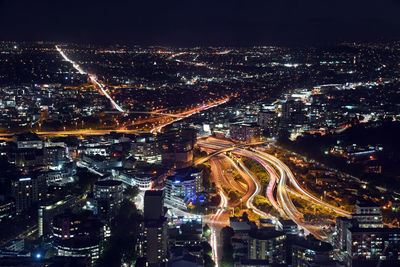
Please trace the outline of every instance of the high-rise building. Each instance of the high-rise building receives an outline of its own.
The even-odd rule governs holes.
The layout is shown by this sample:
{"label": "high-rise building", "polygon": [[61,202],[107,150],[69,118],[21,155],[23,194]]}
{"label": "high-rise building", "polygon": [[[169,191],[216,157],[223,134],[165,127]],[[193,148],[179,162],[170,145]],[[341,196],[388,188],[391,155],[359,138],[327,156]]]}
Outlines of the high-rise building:
{"label": "high-rise building", "polygon": [[164,217],[164,191],[162,190],[147,190],[149,191],[145,191],[144,202],[144,220],[158,220]]}
{"label": "high-rise building", "polygon": [[67,156],[66,147],[50,146],[43,149],[43,153],[44,163],[47,165],[51,167],[57,168],[61,168],[64,163],[67,162]]}
{"label": "high-rise building", "polygon": [[171,130],[160,135],[159,139],[161,147],[162,159],[162,163],[167,166],[171,166],[177,168],[183,168],[193,165],[193,150],[196,139],[196,130],[192,128],[178,129]]}
{"label": "high-rise building", "polygon": [[17,214],[24,210],[28,209],[34,203],[42,199],[47,189],[45,178],[40,176],[30,175],[22,176],[16,179],[12,180],[11,185],[11,194],[15,201]]}
{"label": "high-rise building", "polygon": [[358,266],[357,261],[361,260],[374,262],[378,260],[382,261],[391,260],[397,261],[396,267],[400,265],[400,228],[366,228],[352,227],[347,230],[346,247],[346,260],[349,267],[353,265]]}
{"label": "high-rise building", "polygon": [[148,264],[151,266],[158,266],[162,264],[162,263],[166,261],[167,249],[167,240],[166,236],[167,234],[166,223],[166,219],[161,219],[157,220],[144,220],[144,229],[143,233],[144,237],[143,247],[144,255]]}
{"label": "high-rise building", "polygon": [[101,218],[108,220],[115,216],[118,210],[123,199],[123,189],[121,181],[113,180],[103,180],[97,181],[94,185],[93,192],[96,203],[97,208],[97,212]]}
{"label": "high-rise building", "polygon": [[267,132],[270,136],[274,136],[277,132],[278,117],[276,112],[274,111],[260,111],[258,114],[258,120],[257,122],[259,126]]}
{"label": "high-rise building", "polygon": [[281,117],[283,121],[294,123],[300,123],[295,120],[294,117],[295,114],[305,114],[303,113],[304,109],[304,105],[303,102],[299,101],[296,101],[292,99],[290,99],[288,100],[282,104],[282,108],[281,111],[282,115]]}
{"label": "high-rise building", "polygon": [[370,202],[360,202],[356,204],[355,212],[350,219],[341,217],[337,218],[335,241],[335,245],[340,252],[340,256],[348,266],[358,266],[361,264],[372,264],[377,265],[380,261],[384,266],[389,260],[391,266],[400,265],[400,228],[383,228],[382,215],[380,206]]}
{"label": "high-rise building", "polygon": [[68,211],[53,218],[52,229],[52,233],[54,241],[54,246],[57,252],[57,256],[70,257],[84,257],[90,259],[92,265],[94,264],[101,254],[102,243],[103,239],[102,225],[99,220],[90,216],[90,214],[74,214]]}
{"label": "high-rise building", "polygon": [[285,257],[286,255],[286,247],[285,249],[286,236],[284,232],[280,231],[270,230],[266,231],[257,229],[252,231],[249,233],[248,250],[248,259],[263,260],[270,264],[282,264],[286,263]]}
{"label": "high-rise building", "polygon": [[356,221],[348,218],[346,217],[337,217],[336,220],[336,234],[334,237],[334,242],[335,248],[341,249],[342,250],[346,250],[347,242],[347,229],[352,227],[352,226],[356,224]]}
{"label": "high-rise building", "polygon": [[198,194],[201,190],[202,171],[200,169],[192,167],[187,167],[189,168],[179,169],[175,171],[174,175],[167,177],[165,185],[165,200],[167,204],[179,206],[181,208],[186,208],[187,204],[197,201]]}
{"label": "high-rise building", "polygon": [[149,163],[157,163],[155,164],[161,163],[161,154],[160,143],[158,139],[154,134],[148,133],[144,133],[137,136],[131,143],[131,153],[137,161],[143,161]]}
{"label": "high-rise building", "polygon": [[53,218],[54,217],[59,214],[63,213],[66,209],[70,209],[71,208],[75,205],[77,201],[77,197],[75,196],[67,196],[64,200],[58,201],[58,202],[46,205],[41,205],[38,210],[38,229],[39,237],[46,235],[51,233],[51,225]]}
{"label": "high-rise building", "polygon": [[147,264],[150,266],[159,266],[166,261],[167,251],[167,236],[166,218],[164,217],[163,204],[163,191],[146,191],[144,201],[144,213],[143,230],[143,234],[141,238],[140,244],[143,255],[146,259]]}
{"label": "high-rise building", "polygon": [[380,206],[373,203],[367,202],[363,201],[365,202],[358,202],[355,206],[355,214],[351,215],[353,219],[357,220],[358,224],[358,227],[363,228],[383,228],[382,215],[381,207]]}
{"label": "high-rise building", "polygon": [[256,142],[261,141],[262,134],[261,129],[257,124],[253,123],[233,123],[231,124],[230,125],[229,132],[231,139],[242,142]]}

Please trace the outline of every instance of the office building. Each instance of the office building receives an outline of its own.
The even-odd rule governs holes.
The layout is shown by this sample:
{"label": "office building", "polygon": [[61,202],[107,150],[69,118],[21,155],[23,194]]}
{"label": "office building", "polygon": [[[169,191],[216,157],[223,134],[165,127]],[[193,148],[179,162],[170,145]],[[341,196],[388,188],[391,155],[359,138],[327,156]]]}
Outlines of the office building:
{"label": "office building", "polygon": [[42,149],[43,147],[43,142],[36,133],[27,132],[27,133],[18,134],[14,136],[14,140],[17,144],[18,149]]}
{"label": "office building", "polygon": [[140,238],[140,245],[143,255],[146,259],[147,264],[150,266],[159,266],[166,261],[167,251],[167,233],[166,218],[164,217],[163,204],[163,191],[146,191],[145,195],[144,204],[144,210],[143,233]]}
{"label": "office building", "polygon": [[276,112],[274,111],[260,111],[258,114],[258,118],[257,122],[260,127],[271,136],[274,136],[277,132],[278,117]]}
{"label": "office building", "polygon": [[52,233],[54,240],[54,246],[58,256],[69,257],[84,257],[90,259],[91,264],[93,265],[99,257],[101,253],[103,235],[102,231],[103,227],[99,220],[90,216],[90,214],[74,214],[70,212],[65,212],[65,213],[58,215],[53,218],[52,229]]}
{"label": "office building", "polygon": [[29,208],[34,203],[42,199],[47,189],[45,178],[40,176],[30,175],[22,176],[16,179],[12,180],[11,185],[11,194],[15,201],[17,214]]}
{"label": "office building", "polygon": [[193,165],[193,150],[196,139],[196,130],[189,128],[184,128],[186,129],[172,130],[168,131],[160,135],[159,139],[160,141],[162,157],[162,165],[169,166],[177,168],[183,168]]}
{"label": "office building", "polygon": [[249,143],[253,142],[257,142],[261,141],[262,133],[261,129],[257,124],[253,123],[231,123],[230,126],[229,130],[230,138],[236,141]]}
{"label": "office building", "polygon": [[46,235],[51,233],[51,223],[54,217],[62,213],[67,209],[70,209],[77,204],[77,197],[75,196],[67,196],[64,200],[58,201],[58,202],[46,205],[41,205],[38,210],[38,231],[39,237]]}
{"label": "office building", "polygon": [[304,267],[313,266],[337,266],[333,261],[333,248],[331,244],[318,240],[311,236],[308,236],[307,239],[303,238],[297,238],[292,242],[291,247],[291,252],[292,258],[291,262],[292,266]]}
{"label": "office building", "polygon": [[68,161],[67,156],[67,152],[65,147],[53,146],[48,146],[50,147],[46,147],[43,149],[43,153],[44,163],[48,166],[54,168],[61,169],[62,165]]}
{"label": "office building", "polygon": [[165,200],[167,204],[174,205],[185,209],[189,203],[198,201],[198,193],[200,192],[201,188],[202,173],[201,170],[193,167],[187,167],[189,168],[179,169],[175,171],[174,175],[170,176],[166,178],[165,189]]}
{"label": "office building", "polygon": [[397,265],[400,265],[400,228],[366,228],[352,227],[347,230],[346,248],[347,264],[350,266],[355,264],[353,263],[359,260],[370,261],[375,261],[380,260],[384,261],[389,260],[393,260],[397,261]]}
{"label": "office building", "polygon": [[0,222],[4,220],[13,218],[15,215],[16,211],[16,207],[15,202],[13,199],[9,198],[2,198],[4,199],[0,199]]}
{"label": "office building", "polygon": [[164,191],[162,190],[147,190],[149,191],[145,191],[144,200],[144,220],[158,220],[164,217]]}
{"label": "office building", "polygon": [[161,155],[160,143],[156,135],[149,133],[142,133],[135,138],[131,143],[131,147],[130,151],[136,160],[140,161],[144,161],[144,162],[157,164],[161,163],[162,158]]}
{"label": "office building", "polygon": [[115,216],[123,199],[123,189],[121,181],[113,180],[103,180],[95,182],[93,190],[94,198],[96,202],[97,212],[101,218],[108,220]]}
{"label": "office building", "polygon": [[256,229],[249,232],[248,247],[248,259],[257,260],[262,260],[269,264],[286,264],[286,236],[284,232],[271,229],[267,229],[259,230],[261,229]]}
{"label": "office building", "polygon": [[355,206],[355,214],[351,215],[353,219],[357,220],[358,224],[358,227],[363,228],[383,228],[382,215],[382,211],[380,206],[370,202],[362,201],[364,202],[358,202]]}

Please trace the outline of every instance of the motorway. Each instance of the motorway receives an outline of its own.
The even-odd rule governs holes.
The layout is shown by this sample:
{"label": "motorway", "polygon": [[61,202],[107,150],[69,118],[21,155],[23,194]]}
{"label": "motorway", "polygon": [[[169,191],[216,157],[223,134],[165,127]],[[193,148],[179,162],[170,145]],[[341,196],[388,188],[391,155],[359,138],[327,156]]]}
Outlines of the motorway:
{"label": "motorway", "polygon": [[181,120],[189,117],[200,112],[213,108],[226,103],[230,100],[230,96],[225,98],[208,104],[204,104],[196,108],[192,109],[191,110],[176,114],[179,117],[167,123],[161,125],[154,128],[149,132],[153,133],[156,132],[160,132],[162,128],[166,126]]}
{"label": "motorway", "polygon": [[[312,202],[335,212],[341,216],[350,217],[351,213],[323,201],[302,188],[299,183],[290,170],[284,163],[275,157],[259,150],[241,145],[236,145],[228,141],[224,141],[213,138],[209,138],[197,143],[198,146],[213,151],[208,157],[198,161],[210,160],[222,153],[223,154],[229,151],[230,153],[250,158],[258,162],[270,176],[270,180],[265,193],[266,196],[274,208],[280,213],[281,217],[293,220],[300,228],[304,229],[305,233],[311,233],[319,239],[324,239],[329,238],[320,226],[313,225],[303,220],[303,215],[296,208],[291,199],[290,193],[294,192],[300,195],[304,198]],[[246,206],[261,217],[270,219],[270,215],[258,210],[254,207],[253,202],[255,195],[260,194],[261,187],[256,177],[239,161],[240,168],[246,172],[247,176],[251,178],[255,187],[254,195],[246,200]],[[289,183],[293,186],[293,190],[288,187]],[[276,194],[276,200],[274,196]]]}
{"label": "motorway", "polygon": [[[109,132],[114,132],[132,134],[136,134],[146,132],[146,131],[134,129],[135,130],[124,129],[120,127],[119,128],[109,129],[101,129],[95,130],[89,129],[67,130],[45,131],[36,131],[35,133],[39,135],[46,136],[78,136],[99,135],[103,135],[111,133]],[[219,106],[229,101],[231,99],[227,96],[226,98],[209,103],[203,105],[196,108],[185,111],[174,115],[170,114],[166,115],[158,113],[153,114],[163,116],[174,118],[165,123],[157,126],[150,130],[151,133],[160,133],[162,129],[166,126],[174,123],[178,121],[189,117],[202,111]],[[0,137],[5,137],[5,138],[14,136],[17,133],[0,133]]]}
{"label": "motorway", "polygon": [[[249,212],[252,212],[263,218],[277,219],[256,208],[253,203],[255,196],[261,193],[261,186],[258,180],[240,161],[237,163],[229,157],[221,153],[219,155],[211,153],[212,157],[207,157],[210,163],[212,172],[213,179],[221,199],[218,210],[209,222],[211,230],[210,245],[211,243],[213,254],[213,259],[218,267],[218,256],[221,252],[221,247],[222,243],[220,239],[220,232],[223,226],[229,225],[229,218],[235,207],[241,207],[241,211],[244,211],[242,206],[245,205]],[[238,192],[242,197],[238,200],[232,201],[227,198],[224,188],[228,189],[232,189]],[[235,180],[232,173],[227,172],[226,170],[233,168],[244,178],[245,186],[242,183]],[[204,159],[196,162],[199,163],[203,163]]]}
{"label": "motorway", "polygon": [[101,94],[105,96],[111,103],[114,109],[118,110],[119,112],[123,113],[125,112],[111,97],[107,92],[105,89],[105,85],[98,80],[95,75],[85,72],[77,63],[73,61],[69,58],[66,55],[57,44],[56,46],[55,46],[57,50],[63,58],[66,61],[72,64],[72,65],[80,74],[89,76],[91,82],[100,89]]}

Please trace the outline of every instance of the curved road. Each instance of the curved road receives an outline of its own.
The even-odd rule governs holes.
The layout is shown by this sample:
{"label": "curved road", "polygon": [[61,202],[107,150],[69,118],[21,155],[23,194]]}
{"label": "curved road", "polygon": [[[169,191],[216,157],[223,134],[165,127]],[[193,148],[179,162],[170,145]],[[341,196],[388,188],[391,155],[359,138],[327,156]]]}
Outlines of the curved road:
{"label": "curved road", "polygon": [[[211,143],[205,142],[198,143],[198,145],[223,152],[230,151],[233,153],[253,159],[260,163],[270,176],[270,181],[267,187],[266,192],[267,197],[275,209],[279,211],[281,215],[286,215],[300,226],[320,239],[326,238],[326,234],[321,229],[321,227],[311,225],[302,219],[303,215],[297,209],[291,200],[287,186],[289,181],[301,195],[309,199],[313,202],[334,211],[338,214],[342,216],[350,217],[351,213],[328,203],[324,202],[311,194],[301,187],[288,167],[280,160],[266,153],[253,149],[249,149],[241,148],[244,146],[236,146],[230,142],[224,141],[219,142],[214,139]],[[257,194],[247,200],[247,205],[253,209],[254,205],[252,203],[255,196],[260,192],[257,188],[257,179],[248,172],[250,177],[254,178]],[[274,189],[276,189],[277,202],[274,197]],[[276,173],[275,169],[279,170],[280,178]],[[259,216],[264,216],[267,214],[261,212]],[[218,151],[211,155],[213,156],[217,155]]]}

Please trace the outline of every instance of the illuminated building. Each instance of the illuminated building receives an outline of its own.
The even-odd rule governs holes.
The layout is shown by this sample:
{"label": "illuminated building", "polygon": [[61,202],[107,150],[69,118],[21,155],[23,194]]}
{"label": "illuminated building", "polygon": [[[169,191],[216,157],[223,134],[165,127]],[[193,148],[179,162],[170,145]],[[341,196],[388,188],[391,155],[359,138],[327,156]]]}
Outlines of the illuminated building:
{"label": "illuminated building", "polygon": [[89,258],[92,264],[93,265],[101,253],[101,243],[103,239],[102,225],[98,219],[91,218],[89,214],[75,214],[68,212],[58,215],[53,218],[52,229],[52,233],[54,240],[54,245],[58,256],[69,257],[82,257]]}
{"label": "illuminated building", "polygon": [[150,173],[142,173],[132,172],[124,170],[114,170],[113,177],[117,180],[121,181],[125,184],[131,186],[137,186],[139,190],[143,191],[150,190],[152,187],[155,181],[159,175]]}
{"label": "illuminated building", "polygon": [[329,243],[323,242],[314,238],[310,236],[306,239],[300,238],[295,239],[291,246],[292,262],[291,260],[292,266],[304,267],[313,266],[336,266],[336,263],[332,260],[333,256],[333,247]]}
{"label": "illuminated building", "polygon": [[336,235],[334,235],[334,240],[335,248],[345,251],[347,247],[347,229],[352,227],[353,223],[355,226],[356,222],[357,221],[348,218],[346,217],[337,217],[336,220]]}
{"label": "illuminated building", "polygon": [[201,244],[202,240],[202,222],[201,218],[191,218],[179,217],[168,225],[168,247],[170,252],[178,248],[183,248],[187,250],[200,258],[202,250]]}
{"label": "illuminated building", "polygon": [[111,219],[116,213],[123,199],[123,189],[121,181],[113,180],[103,180],[101,181],[97,181],[94,185],[93,192],[96,203],[97,208],[97,212],[102,218],[107,219]]}
{"label": "illuminated building", "polygon": [[13,154],[15,164],[22,169],[26,169],[33,168],[39,166],[43,166],[43,151],[42,149],[30,148],[21,148],[16,150]]}
{"label": "illuminated building", "polygon": [[373,203],[361,202],[360,202],[355,205],[355,214],[352,214],[352,218],[358,221],[358,227],[363,228],[383,228],[382,215],[381,207],[380,206]]}
{"label": "illuminated building", "polygon": [[341,253],[347,266],[358,266],[361,264],[372,264],[376,265],[381,260],[383,265],[398,265],[400,262],[400,228],[383,228],[381,207],[373,203],[364,201],[356,204],[355,212],[350,219],[341,217],[336,218],[336,226],[335,245]]}
{"label": "illuminated building", "polygon": [[102,156],[98,154],[94,155],[89,155],[83,154],[82,159],[84,163],[92,168],[101,172],[106,172],[113,168],[117,168],[122,166],[122,157],[110,157]]}
{"label": "illuminated building", "polygon": [[272,227],[267,227],[265,228],[250,230],[248,240],[248,254],[246,266],[251,266],[251,260],[256,260],[264,266],[274,264],[286,264],[290,266],[335,266],[332,253],[333,247],[328,243],[315,239],[312,235],[306,238],[295,235],[290,231],[286,233],[283,231],[277,231]]}
{"label": "illuminated building", "polygon": [[298,226],[294,221],[290,220],[286,220],[280,219],[277,223],[282,229],[286,234],[298,235]]}
{"label": "illuminated building", "polygon": [[364,228],[352,227],[347,230],[346,259],[349,266],[354,265],[358,266],[356,261],[361,260],[374,261],[380,260],[384,261],[389,260],[397,260],[396,266],[400,265],[400,253],[399,249],[400,245],[400,228]]}
{"label": "illuminated building", "polygon": [[281,120],[285,123],[296,124],[300,124],[304,123],[305,119],[304,112],[304,106],[303,102],[296,100],[290,99],[288,100],[282,104],[281,115],[282,113]]}
{"label": "illuminated building", "polygon": [[139,161],[144,161],[144,162],[157,164],[161,163],[162,158],[161,155],[160,144],[156,136],[150,133],[144,133],[137,136],[131,143],[131,152],[135,159]]}
{"label": "illuminated building", "polygon": [[5,219],[10,219],[15,215],[16,209],[15,202],[11,199],[7,199],[9,198],[0,200],[0,222]]}
{"label": "illuminated building", "polygon": [[276,134],[278,118],[277,113],[274,111],[260,111],[258,114],[258,118],[257,122],[259,126],[268,132],[268,134],[272,136]]}
{"label": "illuminated building", "polygon": [[45,147],[43,150],[43,156],[45,164],[51,167],[58,168],[59,170],[66,161],[67,163],[67,155],[66,148],[64,147],[52,146],[50,147]]}
{"label": "illuminated building", "polygon": [[196,130],[189,128],[177,130],[172,130],[161,134],[159,138],[161,146],[162,160],[163,165],[167,166],[171,166],[177,168],[182,168],[190,166],[193,164],[193,149],[196,139]]}
{"label": "illuminated building", "polygon": [[[0,254],[1,264],[5,265],[4,264],[3,259],[6,258],[28,258],[31,256],[31,252],[27,249],[25,247],[25,243],[24,239],[16,239],[10,241],[6,244],[0,247]],[[14,265],[7,265],[10,266],[16,266]]]}
{"label": "illuminated building", "polygon": [[36,176],[32,175],[33,176],[23,176],[16,179],[12,180],[11,185],[11,195],[15,200],[16,204],[16,208],[17,214],[24,210],[28,209],[34,203],[38,201],[43,197],[45,192],[47,188],[45,178],[40,176]]}
{"label": "illuminated building", "polygon": [[19,134],[14,136],[14,140],[16,141],[18,149],[42,149],[43,147],[43,143],[42,141],[37,134],[28,132],[28,133]]}
{"label": "illuminated building", "polygon": [[144,221],[144,227],[143,234],[144,238],[143,247],[144,255],[149,265],[154,265],[162,263],[166,260],[167,247],[166,232],[166,222],[164,218],[159,220],[152,220]]}
{"label": "illuminated building", "polygon": [[248,244],[248,259],[257,260],[264,260],[267,264],[271,264],[276,263],[282,264],[286,263],[286,245],[285,247],[286,240],[286,236],[284,232],[280,231],[270,230],[272,229],[264,230],[260,230],[256,230],[250,231],[249,235]]}
{"label": "illuminated building", "polygon": [[51,231],[51,224],[53,217],[64,212],[67,209],[72,208],[72,206],[76,204],[76,202],[77,198],[73,196],[68,196],[63,200],[62,200],[50,205],[41,205],[38,210],[38,231],[39,237],[49,234]]}
{"label": "illuminated building", "polygon": [[140,244],[143,255],[149,265],[159,265],[164,262],[165,262],[167,253],[166,219],[164,216],[164,207],[163,203],[164,199],[163,191],[146,191],[144,198],[144,212],[143,233]]}
{"label": "illuminated building", "polygon": [[179,206],[181,208],[186,208],[187,204],[197,201],[198,194],[201,190],[202,170],[192,167],[181,169],[176,170],[173,176],[166,177],[165,188],[165,193],[166,203]]}
{"label": "illuminated building", "polygon": [[242,142],[256,142],[261,141],[262,134],[261,129],[259,126],[253,123],[252,124],[248,123],[231,123],[230,126],[229,130],[230,138],[237,141]]}

